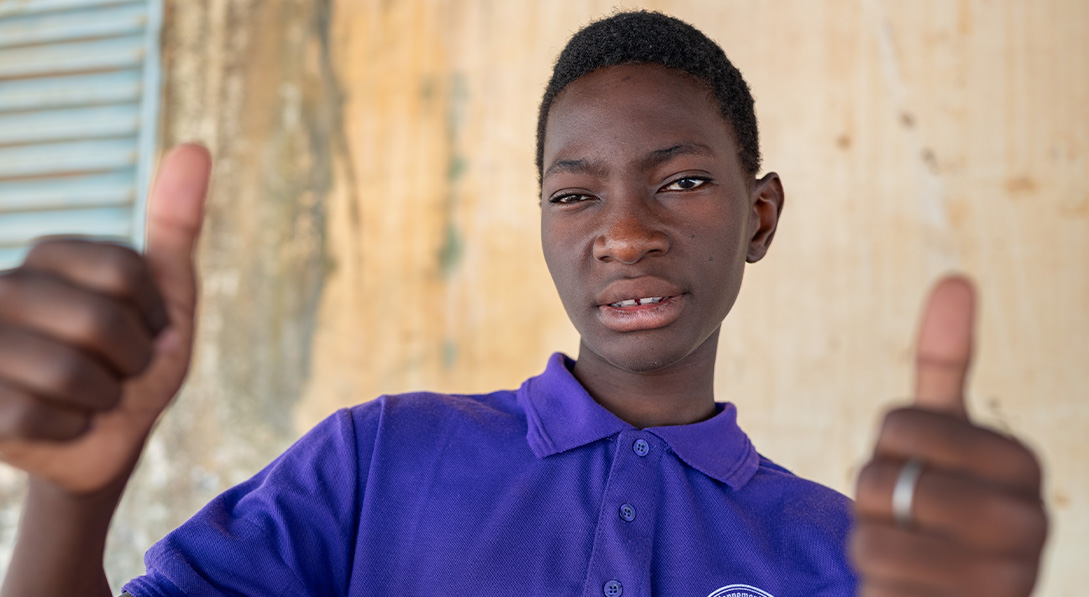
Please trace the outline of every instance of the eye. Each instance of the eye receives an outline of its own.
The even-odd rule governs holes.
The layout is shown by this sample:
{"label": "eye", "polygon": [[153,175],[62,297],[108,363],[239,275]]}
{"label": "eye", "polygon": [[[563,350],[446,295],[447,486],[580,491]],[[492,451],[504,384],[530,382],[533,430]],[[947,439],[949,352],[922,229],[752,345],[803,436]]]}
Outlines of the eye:
{"label": "eye", "polygon": [[557,195],[548,199],[550,204],[567,205],[579,203],[588,200],[593,199],[592,195],[573,193]]}
{"label": "eye", "polygon": [[674,181],[663,187],[660,191],[688,191],[696,189],[703,186],[711,181],[708,177],[694,176],[685,176]]}

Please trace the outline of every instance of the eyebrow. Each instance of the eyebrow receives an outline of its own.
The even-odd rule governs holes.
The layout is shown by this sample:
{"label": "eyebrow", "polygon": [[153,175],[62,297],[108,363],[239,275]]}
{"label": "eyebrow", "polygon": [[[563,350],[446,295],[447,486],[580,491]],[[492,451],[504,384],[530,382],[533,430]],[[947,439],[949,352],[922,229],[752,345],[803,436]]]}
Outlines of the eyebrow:
{"label": "eyebrow", "polygon": [[710,146],[703,143],[691,141],[686,141],[667,148],[655,150],[651,152],[640,161],[640,166],[644,169],[650,169],[666,162],[678,156],[685,155],[693,155],[714,156],[715,152]]}
{"label": "eyebrow", "polygon": [[552,174],[560,172],[574,173],[577,174],[583,173],[600,176],[607,172],[604,164],[597,160],[592,161],[585,158],[573,160],[558,160],[548,167],[542,178],[547,178]]}
{"label": "eyebrow", "polygon": [[[686,141],[669,147],[651,151],[638,162],[641,169],[651,169],[681,155],[694,155],[715,156],[715,152],[710,146],[700,142]],[[562,172],[581,174],[582,173],[601,176],[607,173],[607,169],[602,161],[583,158],[581,159],[563,159],[553,162],[544,173],[542,178],[546,178],[555,173]]]}

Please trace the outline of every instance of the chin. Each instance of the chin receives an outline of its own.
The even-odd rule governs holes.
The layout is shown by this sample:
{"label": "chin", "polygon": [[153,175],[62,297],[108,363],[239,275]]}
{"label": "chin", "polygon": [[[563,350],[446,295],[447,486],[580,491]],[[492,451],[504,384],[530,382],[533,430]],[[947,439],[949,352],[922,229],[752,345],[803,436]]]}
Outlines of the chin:
{"label": "chin", "polygon": [[587,356],[600,359],[618,369],[634,373],[651,373],[673,367],[680,364],[686,359],[692,356],[702,344],[683,348],[663,342],[655,342],[653,338],[631,338],[624,342],[609,342],[607,347],[595,342],[588,343],[584,340],[580,345],[580,358]]}

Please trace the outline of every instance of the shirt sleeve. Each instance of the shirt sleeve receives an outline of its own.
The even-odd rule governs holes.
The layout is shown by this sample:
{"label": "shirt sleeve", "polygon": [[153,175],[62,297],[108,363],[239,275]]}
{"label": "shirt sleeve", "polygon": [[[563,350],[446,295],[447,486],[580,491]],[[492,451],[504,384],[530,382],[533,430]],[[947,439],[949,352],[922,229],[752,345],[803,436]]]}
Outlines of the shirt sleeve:
{"label": "shirt sleeve", "polygon": [[356,533],[360,480],[366,478],[359,461],[355,418],[351,410],[341,410],[324,420],[253,478],[224,492],[176,530],[155,545],[145,554],[146,574],[129,582],[121,589],[135,597],[223,595],[339,595],[347,590]]}

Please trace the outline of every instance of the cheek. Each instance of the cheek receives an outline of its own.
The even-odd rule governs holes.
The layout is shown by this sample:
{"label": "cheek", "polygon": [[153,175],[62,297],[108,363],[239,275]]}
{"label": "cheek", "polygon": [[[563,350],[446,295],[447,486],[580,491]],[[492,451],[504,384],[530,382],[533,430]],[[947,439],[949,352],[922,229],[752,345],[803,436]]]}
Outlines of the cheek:
{"label": "cheek", "polygon": [[709,223],[694,233],[705,256],[704,260],[719,269],[726,268],[732,268],[738,260],[743,262],[747,253],[749,242],[749,233],[747,223],[743,218],[739,218],[736,212],[724,213],[718,212],[705,214],[697,221]]}
{"label": "cheek", "polygon": [[560,261],[559,257],[555,248],[559,246],[559,241],[546,220],[542,220],[541,231],[541,240],[542,252],[547,266],[554,279],[556,275],[555,267]]}
{"label": "cheek", "polygon": [[577,282],[577,259],[573,252],[572,239],[566,237],[555,227],[551,226],[547,220],[542,220],[542,250],[546,264],[558,293],[565,303],[573,285]]}
{"label": "cheek", "polygon": [[701,227],[695,234],[698,240],[699,252],[692,255],[694,261],[698,261],[699,275],[709,287],[709,293],[702,298],[708,300],[706,317],[719,323],[730,310],[739,291],[745,267],[748,243],[746,223],[738,220],[737,213],[727,214],[718,213],[713,215],[708,214],[705,222],[719,222],[718,225]]}

